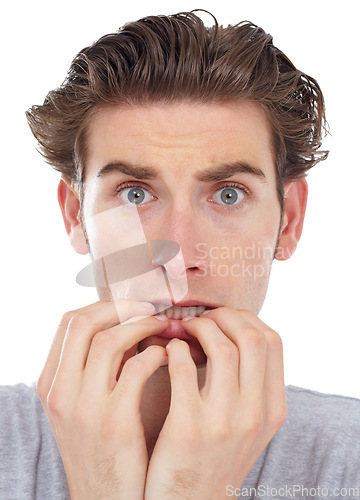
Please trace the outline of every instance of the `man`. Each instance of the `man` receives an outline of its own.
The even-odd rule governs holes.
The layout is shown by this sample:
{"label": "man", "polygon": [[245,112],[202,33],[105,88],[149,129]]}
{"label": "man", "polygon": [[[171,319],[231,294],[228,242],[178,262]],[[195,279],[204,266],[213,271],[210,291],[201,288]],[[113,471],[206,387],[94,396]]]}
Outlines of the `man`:
{"label": "man", "polygon": [[[307,196],[306,172],[327,155],[319,150],[325,117],[322,93],[316,81],[295,68],[283,53],[273,46],[271,36],[250,23],[207,29],[193,12],[174,16],[145,18],[103,38],[77,55],[62,87],[49,93],[43,105],[30,108],[27,119],[47,161],[62,174],[58,196],[68,236],[77,253],[91,253],[93,277],[101,301],[64,315],[36,389],[44,410],[33,391],[15,395],[4,392],[12,430],[7,440],[15,458],[22,449],[24,460],[7,475],[6,485],[15,497],[94,499],[219,499],[240,495],[251,498],[355,496],[359,481],[359,401],[284,387],[282,346],[280,336],[257,317],[266,294],[273,259],[286,260],[295,250],[302,232]],[[25,424],[20,416],[30,412]]]}

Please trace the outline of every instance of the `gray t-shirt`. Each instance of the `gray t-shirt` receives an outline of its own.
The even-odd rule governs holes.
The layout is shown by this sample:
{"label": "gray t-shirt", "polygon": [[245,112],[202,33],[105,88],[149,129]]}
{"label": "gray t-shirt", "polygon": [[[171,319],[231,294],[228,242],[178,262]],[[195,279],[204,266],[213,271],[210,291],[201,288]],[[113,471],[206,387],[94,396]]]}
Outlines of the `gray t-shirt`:
{"label": "gray t-shirt", "polygon": [[[238,485],[227,485],[224,497],[252,499],[324,499],[335,498],[360,499],[360,399],[324,394],[288,385],[287,389],[288,413],[287,421],[257,460],[240,489]],[[14,386],[0,386],[0,500],[64,500],[69,498],[65,473],[55,440],[36,392],[34,383],[30,388],[22,383]]]}

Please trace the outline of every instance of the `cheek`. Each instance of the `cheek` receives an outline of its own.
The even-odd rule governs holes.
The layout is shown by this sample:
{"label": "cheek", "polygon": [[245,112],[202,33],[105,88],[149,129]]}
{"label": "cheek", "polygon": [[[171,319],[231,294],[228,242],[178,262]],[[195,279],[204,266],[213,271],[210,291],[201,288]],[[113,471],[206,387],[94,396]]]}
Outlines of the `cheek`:
{"label": "cheek", "polygon": [[137,209],[132,207],[116,207],[91,215],[85,215],[85,222],[88,236],[93,258],[98,259],[127,248],[146,243],[146,239]]}
{"label": "cheek", "polygon": [[274,253],[274,245],[273,241],[263,240],[248,239],[241,242],[238,240],[232,244],[229,242],[225,245],[214,245],[202,246],[201,251],[201,256],[206,264],[206,272],[212,277],[220,280],[224,278],[237,280],[240,278],[242,283],[250,284],[269,277]]}
{"label": "cheek", "polygon": [[221,279],[226,278],[228,282],[232,280],[236,281],[240,278],[242,283],[246,283],[251,288],[269,277],[275,249],[278,231],[277,218],[281,219],[277,213],[270,213],[263,216],[253,217],[246,217],[239,216],[237,220],[234,218],[223,223],[222,227],[214,230],[210,240],[199,248],[199,255],[206,264],[208,268],[207,272],[211,274],[213,278]]}
{"label": "cheek", "polygon": [[111,298],[125,298],[158,302],[154,297],[161,297],[163,301],[171,301],[172,296],[177,301],[181,300],[186,294],[188,290],[183,256],[180,249],[167,246],[165,241],[162,245],[151,245],[151,251],[136,207],[115,207],[85,218],[86,224],[98,291],[102,297]]}

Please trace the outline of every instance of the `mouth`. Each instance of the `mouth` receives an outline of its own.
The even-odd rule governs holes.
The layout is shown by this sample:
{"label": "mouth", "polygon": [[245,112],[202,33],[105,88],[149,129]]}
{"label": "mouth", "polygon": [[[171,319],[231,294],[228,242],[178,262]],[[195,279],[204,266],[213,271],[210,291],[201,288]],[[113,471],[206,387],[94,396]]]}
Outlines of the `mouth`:
{"label": "mouth", "polygon": [[213,309],[217,306],[212,306],[208,305],[191,303],[190,302],[186,304],[176,305],[172,305],[161,303],[153,303],[156,311],[156,315],[160,313],[167,316],[167,318],[175,320],[180,320],[187,316],[199,317],[201,313],[206,310]]}
{"label": "mouth", "polygon": [[156,314],[161,314],[166,316],[169,320],[169,326],[158,336],[170,339],[176,337],[183,340],[195,340],[195,338],[182,327],[181,319],[187,316],[199,317],[202,312],[206,310],[213,309],[220,306],[213,305],[192,301],[188,301],[184,302],[180,302],[175,305],[167,304],[158,302],[152,304],[155,306]]}

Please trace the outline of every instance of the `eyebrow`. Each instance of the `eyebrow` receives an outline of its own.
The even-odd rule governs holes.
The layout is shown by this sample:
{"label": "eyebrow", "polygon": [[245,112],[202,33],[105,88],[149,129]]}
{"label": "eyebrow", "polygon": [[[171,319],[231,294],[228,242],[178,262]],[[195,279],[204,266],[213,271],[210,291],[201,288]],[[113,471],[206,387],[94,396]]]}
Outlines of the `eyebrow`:
{"label": "eyebrow", "polygon": [[[224,164],[218,166],[195,172],[194,178],[202,182],[211,182],[224,180],[238,173],[243,173],[251,175],[266,183],[268,182],[264,173],[261,169],[242,161],[236,161]],[[146,179],[155,179],[159,177],[158,172],[154,167],[135,165],[125,162],[120,161],[118,162],[112,162],[107,164],[98,171],[97,177],[103,177],[108,174],[116,172],[125,174],[141,180]]]}
{"label": "eyebrow", "polygon": [[221,181],[238,173],[243,173],[253,175],[251,176],[257,177],[264,182],[268,182],[264,173],[261,169],[251,165],[246,162],[238,161],[233,162],[221,165],[200,171],[195,173],[194,177],[198,180],[204,182],[208,182]]}
{"label": "eyebrow", "polygon": [[153,179],[158,177],[158,172],[154,168],[135,165],[123,162],[112,162],[107,164],[98,171],[97,177],[103,177],[107,174],[117,172],[125,174],[134,177],[138,179]]}

